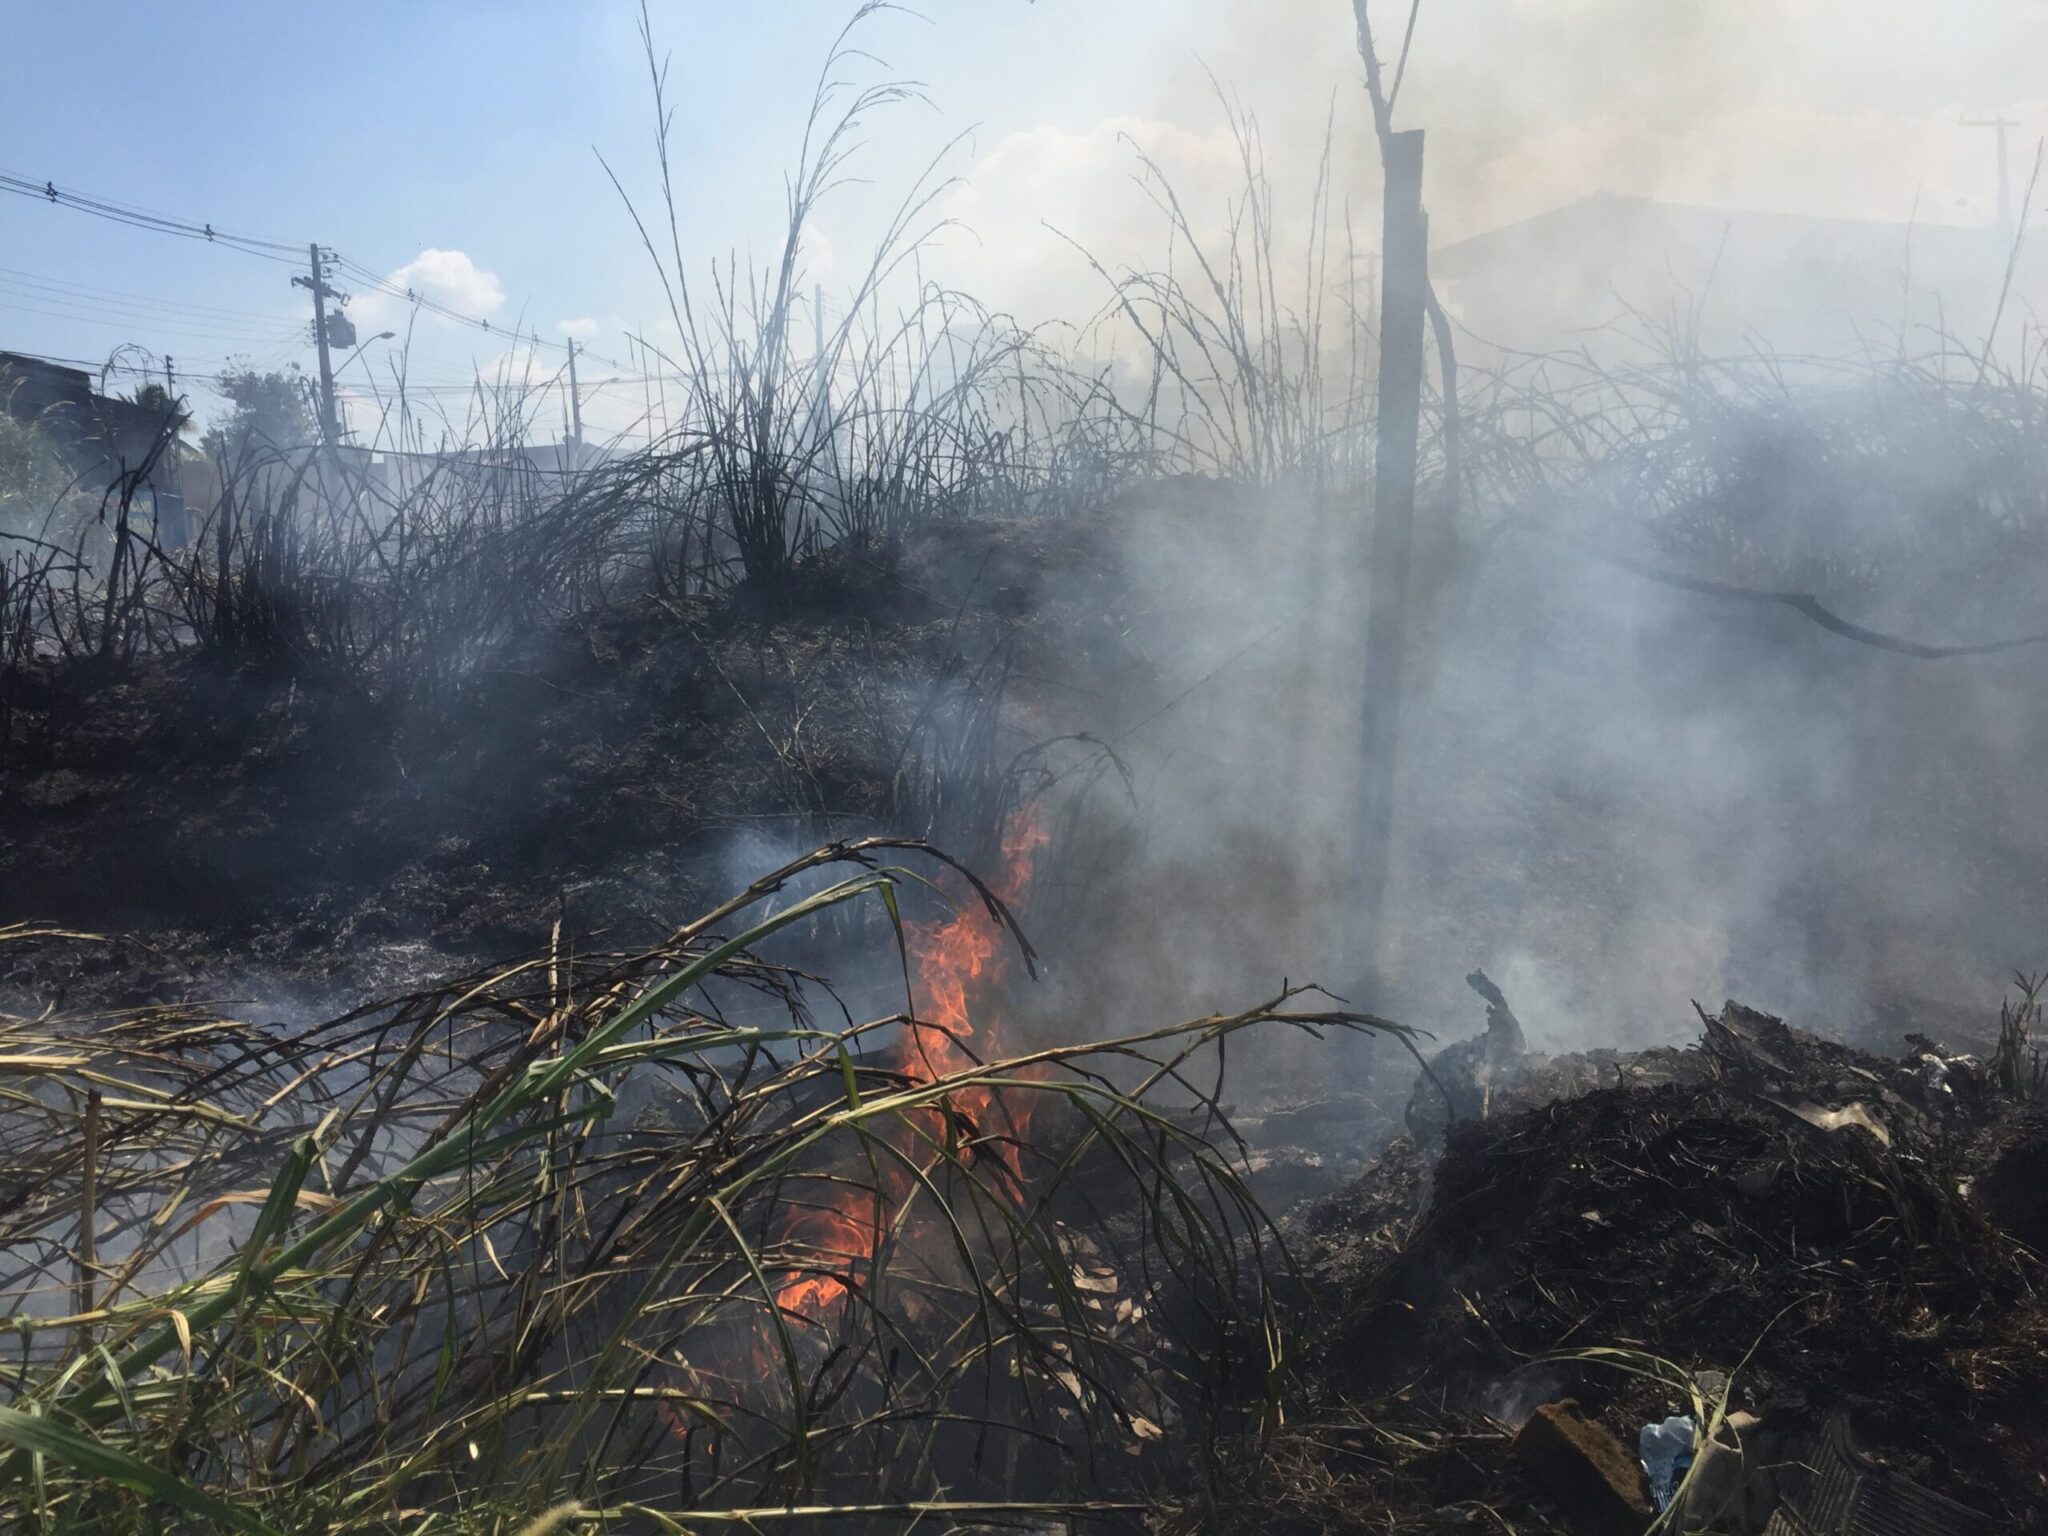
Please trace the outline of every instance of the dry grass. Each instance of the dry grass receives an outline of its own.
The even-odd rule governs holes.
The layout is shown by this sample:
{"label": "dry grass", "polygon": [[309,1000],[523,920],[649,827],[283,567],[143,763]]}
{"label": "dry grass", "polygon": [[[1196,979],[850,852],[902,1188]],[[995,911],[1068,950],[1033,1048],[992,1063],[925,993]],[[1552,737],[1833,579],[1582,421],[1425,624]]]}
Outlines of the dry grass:
{"label": "dry grass", "polygon": [[[819,1025],[798,976],[760,956],[772,937],[851,901],[897,902],[908,845],[879,841],[822,849],[639,954],[547,952],[309,1028],[256,1027],[197,1012],[0,1020],[0,1248],[18,1352],[0,1434],[16,1447],[0,1495],[11,1527],[92,1531],[150,1530],[150,1502],[244,1529],[354,1531],[509,1530],[567,1502],[663,1530],[753,1511],[863,1506],[875,1522],[921,1509],[1092,1506],[1131,1498],[1143,1453],[1169,1425],[1182,1443],[1254,1425],[1284,1362],[1268,1284],[1278,1252],[1235,1170],[1226,1127],[1190,1072],[1229,1035],[1268,1021],[1308,1028],[1381,1028],[1376,1020],[1273,1003],[1246,1013],[926,1075],[885,1045],[907,1018]],[[1009,923],[999,901],[975,886],[990,922]],[[835,1242],[848,1216],[869,1242]]]}

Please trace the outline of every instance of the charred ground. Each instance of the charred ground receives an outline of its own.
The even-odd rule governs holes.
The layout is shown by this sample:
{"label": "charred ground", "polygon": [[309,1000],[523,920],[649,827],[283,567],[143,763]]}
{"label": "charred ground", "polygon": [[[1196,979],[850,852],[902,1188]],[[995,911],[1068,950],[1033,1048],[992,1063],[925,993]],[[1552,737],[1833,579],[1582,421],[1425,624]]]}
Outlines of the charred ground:
{"label": "charred ground", "polygon": [[[1737,1494],[1682,1528],[1758,1531],[1781,1498],[1803,1523],[1770,1529],[1836,1530],[1809,1478],[1830,1429],[1864,1449],[1867,1480],[1911,1482],[1890,1504],[1870,1495],[1869,1528],[2040,1529],[2047,1307],[2040,1288],[2038,1202],[2012,1185],[2041,1121],[1987,1096],[1985,1082],[1931,1075],[1921,1057],[1892,1062],[1833,1044],[1731,1003],[1686,1051],[1524,1062],[1501,1081],[1487,1116],[1452,1125],[1446,1139],[1401,1137],[1343,1194],[1298,1205],[1291,1219],[1312,1312],[1324,1320],[1307,1352],[1299,1422],[1274,1437],[1246,1490],[1216,1489],[1195,1519],[1301,1531],[1570,1530],[1606,1529],[1524,1456],[1514,1434],[1538,1403],[1570,1398],[1632,1448],[1638,1427],[1695,1409],[1689,1393],[1753,1417],[1744,1434],[1750,1504]],[[1831,1129],[1824,1111],[1847,1105],[1868,1113]]]}
{"label": "charred ground", "polygon": [[1099,531],[1079,522],[942,526],[898,552],[819,559],[771,604],[743,587],[719,596],[621,598],[592,621],[538,626],[501,646],[446,706],[412,711],[322,677],[228,668],[193,654],[155,657],[114,673],[89,662],[23,671],[10,678],[12,738],[0,774],[0,888],[9,892],[0,921],[40,920],[134,938],[156,954],[163,987],[252,965],[311,983],[385,975],[521,950],[562,922],[578,933],[652,937],[730,883],[736,856],[885,827],[938,836],[985,854],[991,829],[1014,800],[1013,759],[1034,742],[1016,722],[1040,679],[1072,675],[1078,655],[1116,645]]}
{"label": "charred ground", "polygon": [[[1130,774],[1095,733],[1186,702],[1181,680],[1146,652],[1148,614],[1206,593],[1128,569],[1127,518],[1165,516],[1187,539],[1226,539],[1244,498],[1216,487],[1169,486],[1094,519],[939,524],[887,557],[817,559],[771,605],[744,587],[716,597],[621,597],[599,619],[534,628],[486,659],[452,707],[410,714],[341,688],[165,655],[124,670],[50,667],[14,680],[2,921],[46,920],[116,934],[114,949],[23,951],[10,984],[25,994],[123,1006],[190,996],[261,968],[271,983],[331,998],[535,945],[561,924],[583,944],[655,942],[762,849],[878,829],[932,834],[982,855],[1007,812],[1058,777],[1047,743],[1077,737]],[[1684,1406],[1683,1376],[1631,1375],[1583,1351],[1732,1378],[1731,1402],[1795,1438],[1841,1422],[1895,1474],[2022,1529],[2040,1524],[2048,1315],[2038,1294],[2038,1120],[1963,1071],[1936,1091],[1917,1045],[1900,1057],[1861,1054],[1732,1005],[1693,1046],[1527,1058],[1445,1132],[1425,1076],[1402,1123],[1411,1071],[1388,1046],[1324,1095],[1302,1095],[1292,1046],[1254,1069],[1244,1116],[1251,1190],[1279,1212],[1302,1269],[1291,1326],[1301,1331],[1287,1416],[1247,1468],[1218,1461],[1180,1520],[1314,1532],[1462,1530],[1487,1517],[1530,1531],[1585,1529],[1514,1451],[1511,1431],[1536,1402],[1569,1394],[1621,1437]],[[1067,886],[1142,848],[1111,819],[1076,822]],[[1075,1237],[1078,1273],[1125,1310],[1131,1253]],[[1558,869],[1603,810],[1565,804],[1550,836]],[[1071,891],[1039,905],[1059,944],[1098,907]],[[1824,1130],[1801,1111],[1868,1105],[1872,1123]],[[1039,1133],[1051,1143],[1082,1134],[1055,1116]],[[1240,845],[1247,871],[1284,855]],[[1100,972],[1052,990],[1064,1007]]]}

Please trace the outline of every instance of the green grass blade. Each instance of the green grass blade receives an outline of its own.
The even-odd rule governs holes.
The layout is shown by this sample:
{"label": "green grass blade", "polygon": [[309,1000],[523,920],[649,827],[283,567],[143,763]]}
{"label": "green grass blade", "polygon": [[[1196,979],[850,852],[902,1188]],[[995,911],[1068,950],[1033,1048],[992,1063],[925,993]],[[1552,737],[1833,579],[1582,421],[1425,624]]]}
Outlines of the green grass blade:
{"label": "green grass blade", "polygon": [[20,1450],[41,1455],[91,1477],[117,1485],[154,1502],[213,1522],[216,1526],[261,1536],[277,1536],[270,1526],[176,1476],[141,1461],[86,1434],[37,1415],[0,1406],[0,1439]]}

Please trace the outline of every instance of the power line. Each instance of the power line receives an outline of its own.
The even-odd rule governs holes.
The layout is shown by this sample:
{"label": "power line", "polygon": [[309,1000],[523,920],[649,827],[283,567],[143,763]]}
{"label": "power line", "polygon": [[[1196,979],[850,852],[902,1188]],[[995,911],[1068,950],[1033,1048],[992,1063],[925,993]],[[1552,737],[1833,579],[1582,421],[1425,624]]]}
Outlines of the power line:
{"label": "power line", "polygon": [[[160,365],[119,362],[111,359],[99,360],[64,357],[6,348],[11,355],[88,372],[129,374],[151,379],[161,379],[163,370]],[[180,372],[189,369],[195,377],[230,366],[233,358],[180,362]]]}
{"label": "power line", "polygon": [[[219,228],[209,222],[181,218],[155,210],[72,191],[10,171],[0,170],[0,189],[146,230],[204,241],[295,266],[306,246]],[[332,247],[319,247],[321,257],[371,292],[512,344],[567,353],[570,343],[507,327],[454,308],[409,287],[403,287]],[[92,290],[19,272],[13,274],[49,290],[51,302],[61,301],[73,310],[98,310],[103,314],[118,313],[124,301],[175,311],[175,304],[111,290]],[[104,326],[123,323],[163,334],[218,340],[245,339],[227,326],[186,325],[147,318],[101,319],[93,315],[0,302],[0,307]],[[683,371],[636,371],[632,366],[581,347],[580,354],[615,371],[615,384],[687,383],[694,377]],[[920,373],[898,358],[883,359],[881,372],[900,386],[913,382]],[[262,318],[251,312],[193,305],[188,310],[208,310],[224,318]],[[479,375],[470,381],[447,381],[444,389],[498,388]],[[830,319],[843,319],[847,313],[838,300],[826,298],[820,307]],[[274,339],[276,332],[248,332],[245,338],[258,343]],[[713,376],[732,376],[732,368],[709,370]],[[843,359],[833,372],[843,377],[848,365]],[[80,290],[76,298],[61,290],[68,286]],[[105,302],[89,298],[97,292]],[[205,320],[195,313],[185,318]]]}
{"label": "power line", "polygon": [[184,315],[177,312],[157,312],[112,301],[99,301],[45,293],[0,277],[0,296],[11,300],[14,307],[67,319],[81,319],[90,322],[108,321],[158,329],[173,329],[234,339],[268,339],[280,335],[283,328],[300,326],[300,321],[284,318],[267,318],[261,321],[228,321],[201,314]]}
{"label": "power line", "polygon": [[174,322],[128,316],[96,314],[11,302],[8,297],[0,296],[0,310],[63,320],[73,324],[205,341],[240,341],[259,344],[283,339],[277,331],[257,332],[233,332],[217,328],[180,325]]}
{"label": "power line", "polygon": [[148,206],[95,197],[69,189],[57,189],[49,181],[40,181],[23,173],[0,168],[0,176],[29,185],[36,194],[46,199],[74,203],[92,209],[105,209],[129,216],[203,232],[210,237],[260,245],[295,255],[299,243],[258,236],[246,230],[230,230],[188,220]]}
{"label": "power line", "polygon": [[[50,179],[39,180],[0,168],[0,191],[37,199],[133,227],[224,246],[289,265],[298,265],[307,243],[281,241],[220,229],[209,221],[196,221],[57,187]],[[492,323],[488,318],[464,313],[412,289],[399,287],[373,269],[330,247],[322,247],[324,258],[361,283],[387,297],[401,300],[452,322],[512,341],[566,352],[568,344]],[[586,350],[586,354],[610,367],[626,366]]]}
{"label": "power line", "polygon": [[[383,296],[403,302],[455,323],[504,339],[552,349],[566,354],[570,343],[566,340],[558,341],[494,323],[485,317],[470,315],[434,300],[410,287],[402,288],[363,264],[334,251],[332,255],[338,267],[354,281]],[[628,366],[579,346],[579,352],[611,367]]]}
{"label": "power line", "polygon": [[195,222],[158,214],[145,209],[58,188],[48,178],[41,182],[0,169],[0,191],[38,199],[134,227],[237,249],[249,254],[277,261],[295,261],[297,246],[218,229],[209,222]]}
{"label": "power line", "polygon": [[166,300],[122,290],[108,289],[72,282],[42,274],[0,266],[0,280],[11,281],[33,287],[95,300],[120,301],[144,307],[176,310],[233,319],[250,319],[272,323],[278,317],[263,312],[228,308],[181,300]]}

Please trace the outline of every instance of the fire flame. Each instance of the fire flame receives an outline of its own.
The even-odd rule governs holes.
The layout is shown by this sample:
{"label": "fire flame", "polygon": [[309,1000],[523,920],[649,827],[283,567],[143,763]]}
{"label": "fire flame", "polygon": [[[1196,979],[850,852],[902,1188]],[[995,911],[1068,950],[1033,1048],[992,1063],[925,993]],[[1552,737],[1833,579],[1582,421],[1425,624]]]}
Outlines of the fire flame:
{"label": "fire flame", "polygon": [[[978,901],[966,901],[944,922],[907,925],[905,937],[917,1014],[913,1041],[900,1068],[913,1084],[928,1084],[973,1068],[1001,1044],[991,1023],[977,1029],[972,1004],[1005,976],[1010,952],[1001,928]],[[878,1201],[876,1191],[835,1185],[834,1201],[793,1218],[783,1236],[786,1245],[816,1254],[816,1269],[791,1275],[776,1291],[776,1306],[790,1316],[817,1322],[850,1289],[852,1273],[878,1250],[887,1210],[907,1194],[908,1175],[897,1168],[887,1175]],[[1021,1139],[1028,1126],[1028,1105],[999,1103],[995,1090],[971,1087],[950,1095],[944,1110],[933,1113],[927,1125],[937,1140],[962,1129],[971,1138],[1001,1137],[993,1149],[1011,1179],[1021,1176]],[[1030,888],[1039,854],[1051,837],[1040,808],[1034,803],[1014,816],[1002,840],[1002,867],[989,887],[1006,906],[1019,903]]]}
{"label": "fire flame", "polygon": [[[847,1205],[808,1212],[794,1222],[784,1241],[807,1248],[816,1254],[818,1263],[849,1272],[873,1254],[880,1240],[871,1213],[858,1213],[851,1207],[861,1196],[848,1191]],[[848,1282],[833,1274],[814,1273],[793,1277],[776,1291],[776,1304],[785,1313],[814,1320],[822,1316],[831,1304],[848,1292]]]}

